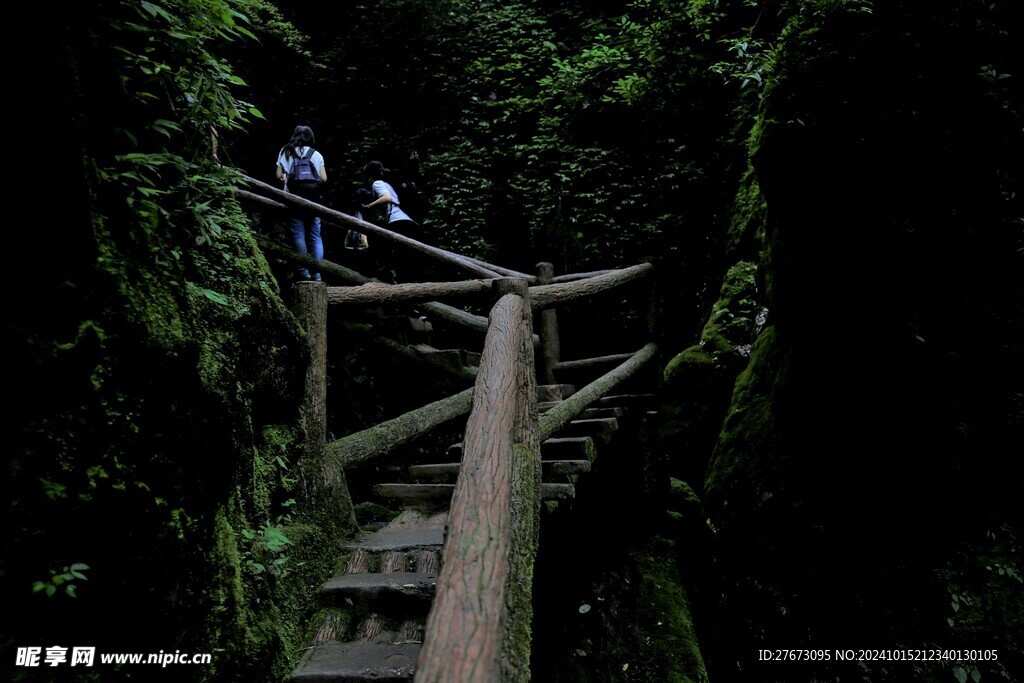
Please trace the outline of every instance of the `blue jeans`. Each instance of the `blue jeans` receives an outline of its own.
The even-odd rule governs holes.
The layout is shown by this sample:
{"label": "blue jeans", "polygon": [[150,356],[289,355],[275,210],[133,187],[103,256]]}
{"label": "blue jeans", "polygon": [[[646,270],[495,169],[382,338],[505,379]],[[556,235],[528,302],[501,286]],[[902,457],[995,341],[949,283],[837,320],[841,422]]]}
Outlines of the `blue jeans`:
{"label": "blue jeans", "polygon": [[[292,216],[290,220],[293,242],[296,252],[305,255],[310,255],[319,260],[323,260],[324,252],[321,236],[321,222],[319,217],[304,217]],[[305,278],[311,277],[308,269],[303,266],[298,268],[298,273]],[[311,250],[307,250],[307,244],[306,237],[308,229]],[[320,274],[315,272],[313,279],[320,280]]]}

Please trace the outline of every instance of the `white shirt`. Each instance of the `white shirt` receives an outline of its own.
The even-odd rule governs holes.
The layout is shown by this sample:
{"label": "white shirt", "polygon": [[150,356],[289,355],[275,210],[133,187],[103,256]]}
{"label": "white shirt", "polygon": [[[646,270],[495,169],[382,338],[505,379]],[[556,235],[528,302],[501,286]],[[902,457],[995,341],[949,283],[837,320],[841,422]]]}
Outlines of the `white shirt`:
{"label": "white shirt", "polygon": [[401,208],[399,204],[399,198],[393,187],[388,183],[382,180],[373,181],[372,189],[376,198],[380,197],[386,192],[392,197],[392,203],[388,205],[388,223],[403,220],[413,220]]}
{"label": "white shirt", "polygon": [[[290,174],[295,158],[304,156],[310,148],[307,146],[303,146],[294,149],[296,156],[287,157],[282,151],[278,158],[277,163],[282,169],[285,175]],[[324,159],[320,152],[314,150],[310,158],[318,174],[323,167],[324,163]]]}

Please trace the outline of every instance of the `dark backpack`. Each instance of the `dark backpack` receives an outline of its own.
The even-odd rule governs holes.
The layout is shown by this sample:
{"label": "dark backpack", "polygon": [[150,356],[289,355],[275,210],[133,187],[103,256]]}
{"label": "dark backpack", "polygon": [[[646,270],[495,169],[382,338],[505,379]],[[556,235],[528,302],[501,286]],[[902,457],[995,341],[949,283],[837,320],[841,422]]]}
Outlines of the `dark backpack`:
{"label": "dark backpack", "polygon": [[288,176],[288,191],[298,196],[314,201],[319,200],[321,183],[319,173],[312,161],[311,157],[315,150],[310,146],[305,154],[294,159],[291,170]]}
{"label": "dark backpack", "polygon": [[394,187],[398,195],[400,208],[416,222],[422,222],[427,212],[429,200],[426,194],[411,180],[406,180],[399,183]]}

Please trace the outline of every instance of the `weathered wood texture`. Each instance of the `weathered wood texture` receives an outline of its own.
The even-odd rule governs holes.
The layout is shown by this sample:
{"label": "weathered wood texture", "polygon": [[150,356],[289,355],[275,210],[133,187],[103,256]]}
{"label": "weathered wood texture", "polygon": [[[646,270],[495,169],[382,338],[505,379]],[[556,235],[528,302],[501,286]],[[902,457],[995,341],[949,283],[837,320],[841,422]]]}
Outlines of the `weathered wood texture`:
{"label": "weathered wood texture", "polygon": [[386,454],[442,423],[469,412],[471,405],[473,388],[470,388],[447,398],[431,403],[370,428],[334,441],[327,446],[328,454],[342,467],[349,467]]}
{"label": "weathered wood texture", "polygon": [[429,282],[402,284],[390,284],[379,282],[373,282],[355,287],[330,287],[327,294],[329,305],[357,304],[370,306],[430,301],[435,299],[452,298],[477,297],[491,292],[495,279],[453,282]]}
{"label": "weathered wood texture", "polygon": [[286,204],[240,188],[235,188],[235,193],[237,197],[266,208],[282,211],[287,211],[288,207]]}
{"label": "weathered wood texture", "polygon": [[652,274],[654,269],[652,264],[641,264],[574,282],[535,286],[531,290],[532,302],[536,308],[544,308],[549,306],[560,305],[576,300],[593,296],[610,290],[642,277]]}
{"label": "weathered wood texture", "polygon": [[519,543],[523,532],[515,526],[534,517],[532,501],[524,508],[513,501],[518,482],[530,468],[529,459],[518,461],[525,446],[516,446],[517,437],[536,439],[522,434],[523,394],[532,355],[528,300],[516,294],[504,294],[493,308],[463,445],[463,460],[452,501],[436,596],[426,625],[424,641],[417,666],[416,680],[434,683],[519,680],[528,675],[528,643],[526,661],[512,664],[506,661],[510,606],[506,603],[512,581],[522,579],[511,566],[520,562],[513,545]]}
{"label": "weathered wood texture", "polygon": [[525,278],[512,283],[522,302],[521,320],[522,333],[518,335],[519,352],[516,367],[518,375],[514,425],[514,459],[512,465],[512,537],[509,558],[509,587],[506,596],[507,619],[502,650],[502,681],[526,682],[530,680],[530,673],[533,569],[539,544],[540,515],[543,492],[534,349],[530,341],[532,334],[532,316],[528,283]]}
{"label": "weathered wood texture", "polygon": [[543,441],[562,428],[586,409],[590,404],[599,399],[637,371],[655,355],[657,348],[656,344],[649,343],[637,352],[627,361],[576,392],[546,413],[540,419],[539,432],[540,440]]}
{"label": "weathered wood texture", "polygon": [[301,412],[304,437],[299,469],[302,492],[302,510],[318,515],[324,515],[339,524],[339,531],[347,534],[358,529],[344,472],[330,461],[326,452],[326,351],[327,347],[326,332],[327,310],[326,287],[322,282],[298,282],[292,289],[292,309],[301,327],[305,330],[309,360],[304,383],[304,398]]}
{"label": "weathered wood texture", "polygon": [[555,370],[575,370],[582,369],[614,363],[621,363],[631,358],[635,354],[631,353],[623,353],[577,360],[571,361],[562,361],[555,364]]}
{"label": "weathered wood texture", "polygon": [[533,276],[512,269],[506,268],[489,263],[476,258],[467,256],[468,259],[474,262],[478,265],[488,269],[507,277],[527,279],[531,284],[537,279]]}
{"label": "weathered wood texture", "polygon": [[612,269],[603,270],[566,274],[553,277],[551,283],[559,283],[572,282],[614,272],[616,271]]}
{"label": "weathered wood texture", "polygon": [[335,225],[367,234],[372,234],[392,241],[403,246],[460,268],[475,275],[491,278],[498,277],[499,273],[478,265],[466,257],[429,245],[354,217],[291,194],[273,186],[239,173],[240,177],[251,186],[259,189],[272,198],[280,201],[291,207],[296,207],[317,213],[327,224]]}
{"label": "weathered wood texture", "polygon": [[[539,334],[541,342],[541,375],[545,384],[556,384],[554,370],[560,358],[560,343],[557,314],[553,307],[539,312]],[[553,280],[554,274],[554,265],[549,262],[542,262],[537,264],[537,282],[542,285],[550,284]]]}

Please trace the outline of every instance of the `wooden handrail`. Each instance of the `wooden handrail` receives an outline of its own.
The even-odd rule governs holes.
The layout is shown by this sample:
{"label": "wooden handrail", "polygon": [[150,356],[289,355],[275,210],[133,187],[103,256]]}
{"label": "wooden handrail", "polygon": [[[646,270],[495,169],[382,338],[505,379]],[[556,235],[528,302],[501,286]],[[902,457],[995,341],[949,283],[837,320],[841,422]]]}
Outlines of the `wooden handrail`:
{"label": "wooden handrail", "polygon": [[346,267],[328,260],[319,260],[307,255],[297,253],[292,249],[262,235],[254,234],[257,244],[265,254],[268,253],[296,264],[332,275],[343,281],[359,285],[372,282],[372,279]]}
{"label": "wooden handrail", "polygon": [[386,454],[435,427],[470,411],[473,389],[471,388],[444,399],[431,403],[375,426],[334,441],[327,445],[327,454],[342,467],[346,468]]}
{"label": "wooden handrail", "polygon": [[517,280],[522,294],[505,294],[493,308],[474,393],[473,408],[466,427],[462,464],[452,500],[435,599],[428,617],[416,672],[416,681],[432,683],[467,683],[481,681],[526,681],[529,677],[532,566],[536,550],[540,493],[539,441],[536,432],[536,410],[530,306],[526,280]]}
{"label": "wooden handrail", "polygon": [[[438,260],[454,265],[475,275],[491,278],[500,277],[499,273],[478,265],[466,257],[423,243],[406,236],[378,226],[289,193],[236,171],[243,181],[252,186],[260,189],[288,206],[296,207],[319,214],[326,223],[385,238],[406,247],[428,255]],[[236,189],[239,197],[252,200],[254,193]],[[268,202],[260,201],[262,205],[269,206]]]}
{"label": "wooden handrail", "polygon": [[[288,248],[261,235],[255,235],[257,243],[263,250],[283,259],[335,276],[344,281],[360,285],[379,282],[343,266],[327,260],[318,260],[306,255],[299,254]],[[431,301],[424,303],[416,304],[419,309],[432,315],[439,319],[485,334],[488,328],[487,318],[439,302]],[[538,335],[534,335],[534,345],[539,345],[540,341]]]}
{"label": "wooden handrail", "polygon": [[[315,259],[307,255],[302,255],[261,235],[256,235],[257,242],[263,251],[284,259],[334,276],[343,281],[361,285],[377,281],[331,261]],[[420,303],[418,308],[432,314],[436,317],[481,333],[487,333],[487,320],[484,316],[475,315],[442,303],[434,302]]]}
{"label": "wooden handrail", "polygon": [[465,256],[469,259],[482,267],[492,270],[506,277],[519,278],[525,279],[532,284],[537,281],[536,276],[527,274],[511,269],[495,265],[474,257]]}
{"label": "wooden handrail", "polygon": [[655,267],[649,263],[644,263],[574,282],[544,285],[531,288],[531,298],[535,309],[562,304],[596,295],[620,286],[639,278],[651,275]]}
{"label": "wooden handrail", "polygon": [[561,361],[554,364],[554,370],[570,370],[583,369],[596,366],[605,365],[613,362],[620,363],[630,359],[635,354],[631,353],[623,353],[577,360],[571,361]]}
{"label": "wooden handrail", "polygon": [[431,282],[392,284],[373,282],[353,287],[329,287],[327,291],[328,303],[332,305],[357,304],[362,305],[382,305],[419,302],[445,298],[455,298],[476,297],[492,292],[495,279],[488,280],[472,280],[456,282]]}
{"label": "wooden handrail", "polygon": [[551,281],[551,284],[570,282],[586,279],[615,272],[614,268],[602,270],[577,273],[565,274],[558,276],[554,276]]}
{"label": "wooden handrail", "polygon": [[631,376],[654,356],[657,350],[656,344],[650,342],[637,352],[628,360],[578,391],[552,408],[541,418],[539,426],[539,438],[543,441],[559,430],[580,414],[594,402],[605,395],[623,381]]}

